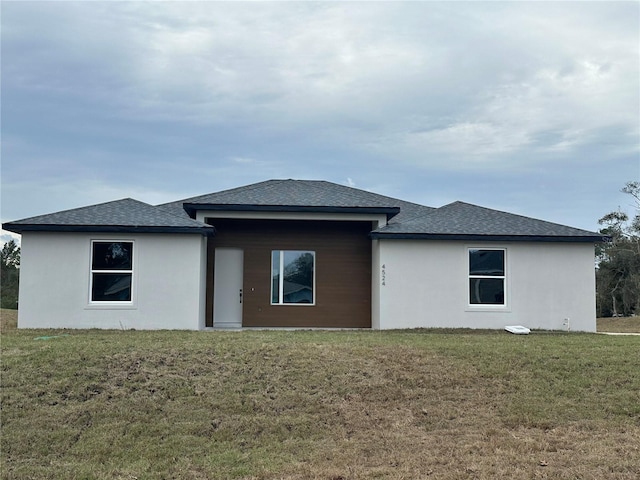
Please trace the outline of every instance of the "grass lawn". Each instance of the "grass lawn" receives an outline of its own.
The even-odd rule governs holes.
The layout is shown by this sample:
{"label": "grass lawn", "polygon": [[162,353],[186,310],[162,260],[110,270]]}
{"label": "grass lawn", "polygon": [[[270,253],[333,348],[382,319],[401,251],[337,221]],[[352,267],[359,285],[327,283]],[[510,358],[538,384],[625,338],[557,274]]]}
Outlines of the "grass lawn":
{"label": "grass lawn", "polygon": [[640,337],[536,332],[524,337],[500,332],[401,331],[391,332],[268,331],[222,332],[183,332],[16,330],[13,312],[2,310],[2,415],[1,474],[3,479],[364,479],[374,478],[395,479],[640,479]]}

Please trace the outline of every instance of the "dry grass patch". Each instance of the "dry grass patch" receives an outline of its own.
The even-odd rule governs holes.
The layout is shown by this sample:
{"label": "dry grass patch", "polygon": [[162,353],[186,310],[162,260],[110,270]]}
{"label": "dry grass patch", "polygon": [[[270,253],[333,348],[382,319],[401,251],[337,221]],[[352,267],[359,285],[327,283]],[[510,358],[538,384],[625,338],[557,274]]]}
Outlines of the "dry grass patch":
{"label": "dry grass patch", "polygon": [[18,311],[9,309],[0,309],[0,333],[4,333],[9,332],[17,328],[17,317]]}
{"label": "dry grass patch", "polygon": [[598,318],[597,321],[597,331],[600,332],[627,333],[640,333],[640,316],[634,316],[632,317],[620,317]]}
{"label": "dry grass patch", "polygon": [[[433,332],[210,332],[12,331],[2,333],[2,478],[193,479],[240,478],[246,479],[473,478],[637,479],[640,475],[640,364],[638,338],[572,334],[543,334],[520,337],[498,332],[452,334]],[[71,335],[38,341],[33,338],[64,334]]]}

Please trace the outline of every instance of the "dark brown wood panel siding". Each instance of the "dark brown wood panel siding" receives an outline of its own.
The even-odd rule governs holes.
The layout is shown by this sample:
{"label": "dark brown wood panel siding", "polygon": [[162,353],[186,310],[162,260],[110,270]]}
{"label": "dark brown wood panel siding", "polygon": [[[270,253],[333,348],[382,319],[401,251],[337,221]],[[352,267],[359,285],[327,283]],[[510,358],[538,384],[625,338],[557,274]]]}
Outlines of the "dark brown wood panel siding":
{"label": "dark brown wood panel siding", "polygon": [[[314,327],[371,328],[371,241],[368,236],[372,227],[370,222],[298,221],[208,219],[208,223],[216,227],[216,237],[210,238],[208,248],[207,325],[211,324],[213,308],[213,262],[215,247],[234,247],[244,249],[244,282],[243,327]],[[273,250],[309,250],[315,252],[315,270],[316,278],[315,305],[271,305],[271,254]]]}
{"label": "dark brown wood panel siding", "polygon": [[207,242],[207,259],[206,292],[206,316],[205,323],[206,327],[213,327],[213,305],[214,283],[214,272],[215,250],[215,245],[212,237],[208,237]]}

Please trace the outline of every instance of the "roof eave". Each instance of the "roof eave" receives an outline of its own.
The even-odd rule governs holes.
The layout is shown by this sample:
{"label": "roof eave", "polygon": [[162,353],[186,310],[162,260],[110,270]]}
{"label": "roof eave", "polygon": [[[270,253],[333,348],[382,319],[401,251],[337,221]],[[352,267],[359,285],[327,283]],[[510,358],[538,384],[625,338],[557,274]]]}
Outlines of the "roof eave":
{"label": "roof eave", "polygon": [[191,218],[195,218],[197,211],[224,211],[247,212],[278,212],[311,213],[363,214],[384,214],[389,219],[400,213],[400,207],[347,207],[325,206],[275,205],[215,204],[184,203],[183,208],[188,213]]}
{"label": "roof eave", "polygon": [[574,243],[601,243],[610,241],[612,239],[607,236],[571,236],[567,235],[563,236],[545,235],[490,235],[468,234],[445,234],[423,233],[379,232],[374,231],[369,234],[372,239],[395,239],[400,240],[404,239],[421,240],[450,240],[473,241],[489,241],[512,242],[551,242]]}
{"label": "roof eave", "polygon": [[188,234],[199,234],[205,236],[211,236],[215,235],[215,229],[211,226],[196,227],[178,226],[147,226],[125,225],[71,225],[41,224],[13,224],[9,223],[1,225],[3,229],[19,234],[26,232],[57,232],[80,233],[165,233]]}

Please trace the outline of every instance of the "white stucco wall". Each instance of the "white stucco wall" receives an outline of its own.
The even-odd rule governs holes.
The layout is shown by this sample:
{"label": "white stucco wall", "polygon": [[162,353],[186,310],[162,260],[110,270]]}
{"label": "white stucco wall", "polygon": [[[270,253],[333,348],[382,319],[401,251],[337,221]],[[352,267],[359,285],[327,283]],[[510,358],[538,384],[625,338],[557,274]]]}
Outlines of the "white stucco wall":
{"label": "white stucco wall", "polygon": [[[206,253],[206,239],[200,235],[180,234],[104,234],[27,232],[22,234],[18,324],[19,328],[90,328],[113,329],[202,329],[205,323]],[[117,240],[134,242],[133,303],[127,306],[90,304],[89,299],[91,240]]]}
{"label": "white stucco wall", "polygon": [[[595,281],[593,244],[555,243],[479,243],[401,240],[380,240],[379,267],[374,276],[380,284],[380,329],[434,327],[502,328],[508,325],[522,325],[534,329],[567,330],[566,318],[572,331],[595,331]],[[506,264],[507,306],[469,306],[468,248],[484,248],[506,248]],[[384,273],[384,286],[381,280]]]}
{"label": "white stucco wall", "polygon": [[376,330],[381,328],[380,322],[381,308],[381,299],[380,297],[382,285],[382,276],[380,258],[380,241],[376,240],[372,240],[372,295],[371,328]]}

